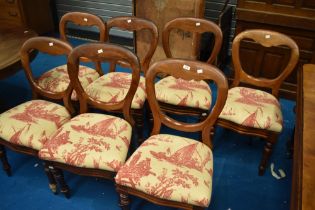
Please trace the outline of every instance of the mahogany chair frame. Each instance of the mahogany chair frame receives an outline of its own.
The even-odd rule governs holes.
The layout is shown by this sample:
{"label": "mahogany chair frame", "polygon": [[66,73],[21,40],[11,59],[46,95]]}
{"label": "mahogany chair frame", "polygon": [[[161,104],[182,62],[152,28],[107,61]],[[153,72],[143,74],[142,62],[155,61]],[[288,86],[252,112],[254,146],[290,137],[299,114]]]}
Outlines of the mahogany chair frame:
{"label": "mahogany chair frame", "polygon": [[[169,41],[170,35],[172,30],[178,29],[195,33],[201,34],[206,32],[210,32],[214,34],[215,41],[214,44],[213,49],[206,63],[213,64],[216,60],[217,56],[220,51],[222,45],[222,41],[223,37],[222,32],[219,26],[213,22],[203,19],[187,17],[181,17],[168,22],[165,26],[163,30],[162,36],[162,40],[163,48],[167,58],[173,58],[173,56],[170,47]],[[181,115],[198,116],[201,120],[203,117],[203,113],[206,113],[206,111],[198,108],[179,106],[166,103],[162,102],[159,102],[160,106],[162,110],[171,113]]]}
{"label": "mahogany chair frame", "polygon": [[[203,62],[178,59],[170,59],[157,62],[151,66],[146,75],[146,88],[148,95],[148,101],[152,111],[154,120],[154,126],[151,135],[159,135],[162,124],[173,129],[186,132],[202,132],[202,142],[210,148],[213,149],[212,138],[210,134],[211,130],[223,108],[227,97],[228,89],[228,83],[226,78],[222,72],[218,68]],[[215,82],[217,86],[217,98],[216,103],[207,117],[203,121],[193,124],[181,122],[174,119],[166,115],[164,111],[161,109],[160,104],[156,98],[154,79],[161,73],[171,75],[177,78],[188,80],[194,79],[198,81],[203,80],[210,80]],[[129,194],[137,196],[159,205],[192,210],[200,210],[204,208],[192,205],[158,198],[132,188],[122,185],[116,184],[116,188],[120,195],[120,204],[123,210],[129,209],[129,201],[128,196]],[[186,65],[190,66],[190,70],[188,71],[183,68]],[[202,69],[202,74],[197,72]]]}
{"label": "mahogany chair frame", "polygon": [[[107,21],[107,30],[108,36],[111,29],[114,28],[118,28],[123,30],[139,32],[144,30],[149,31],[151,35],[151,39],[148,50],[146,54],[143,59],[140,59],[141,70],[145,76],[150,64],[150,62],[153,56],[157,46],[159,37],[158,30],[157,26],[151,21],[142,18],[131,16],[120,16],[112,18]],[[143,142],[143,137],[144,115],[144,108],[147,104],[145,103],[141,109],[132,109],[132,114],[136,122],[136,126],[138,135],[139,142]],[[109,72],[114,72],[117,64],[112,62],[110,66]],[[118,61],[118,64],[125,67],[129,67],[124,62]],[[148,106],[147,109],[148,111]]]}
{"label": "mahogany chair frame", "polygon": [[[255,30],[248,30],[241,33],[236,36],[233,42],[232,47],[232,57],[234,68],[235,73],[233,82],[230,88],[239,86],[241,83],[246,84],[260,88],[268,88],[275,97],[279,99],[279,90],[282,83],[289,75],[294,69],[298,61],[299,55],[299,49],[296,43],[289,37],[283,34],[277,32],[266,30],[259,29]],[[287,46],[291,50],[290,54],[290,58],[287,65],[281,73],[277,77],[273,79],[261,78],[256,78],[246,73],[242,67],[240,59],[240,44],[243,39],[251,39],[265,47],[283,46]],[[260,163],[259,168],[259,175],[263,175],[266,168],[267,163],[271,155],[273,145],[276,143],[279,133],[272,131],[255,128],[248,127],[223,119],[219,118],[216,124],[225,128],[227,128],[242,134],[263,138],[266,142],[263,152],[263,156]]]}
{"label": "mahogany chair frame", "polygon": [[[122,110],[124,118],[134,128],[135,124],[131,114],[130,113],[130,109],[133,97],[137,89],[140,78],[140,65],[137,56],[133,54],[130,50],[114,45],[105,43],[93,43],[89,44],[86,44],[76,47],[69,56],[68,63],[68,72],[70,76],[71,83],[78,94],[80,106],[80,113],[87,113],[90,105],[95,108],[108,112],[119,110]],[[84,90],[78,78],[79,68],[79,63],[82,57],[87,58],[94,62],[102,62],[106,61],[111,62],[116,62],[120,60],[130,65],[132,72],[132,82],[129,90],[126,96],[122,101],[114,103],[105,103],[91,98]],[[116,173],[109,171],[98,169],[85,168],[72,166],[62,163],[51,161],[46,161],[52,174],[53,174],[58,183],[61,192],[68,198],[70,197],[70,190],[64,179],[62,170],[66,170],[72,173],[84,176],[89,176],[113,180]]]}
{"label": "mahogany chair frame", "polygon": [[[27,40],[21,48],[20,52],[21,56],[21,61],[26,75],[31,87],[34,99],[39,98],[37,97],[42,96],[45,98],[57,100],[62,100],[65,106],[69,113],[73,113],[73,108],[69,102],[71,94],[73,89],[71,85],[63,92],[57,93],[50,92],[44,89],[38,85],[36,80],[33,76],[32,70],[30,64],[30,60],[32,55],[35,50],[52,55],[59,56],[63,55],[68,56],[72,50],[72,47],[67,43],[61,40],[53,38],[47,37],[35,37]],[[3,164],[3,168],[9,177],[11,174],[11,168],[6,156],[5,146],[12,150],[16,152],[33,156],[38,157],[38,150],[24,146],[14,144],[5,140],[0,139],[0,157]],[[56,193],[56,182],[53,176],[48,169],[48,165],[44,163],[44,169],[49,180],[49,186],[52,191]]]}
{"label": "mahogany chair frame", "polygon": [[[93,14],[82,12],[69,12],[62,16],[59,25],[60,39],[61,39],[68,42],[68,39],[66,35],[67,26],[70,22],[76,25],[86,27],[90,27],[94,26],[98,28],[99,32],[99,42],[105,42],[107,41],[106,24],[102,19],[102,18]],[[98,62],[95,63],[96,71],[100,74],[98,75],[103,75],[101,64]],[[90,60],[86,58],[81,58],[81,61],[86,62],[90,62]]]}

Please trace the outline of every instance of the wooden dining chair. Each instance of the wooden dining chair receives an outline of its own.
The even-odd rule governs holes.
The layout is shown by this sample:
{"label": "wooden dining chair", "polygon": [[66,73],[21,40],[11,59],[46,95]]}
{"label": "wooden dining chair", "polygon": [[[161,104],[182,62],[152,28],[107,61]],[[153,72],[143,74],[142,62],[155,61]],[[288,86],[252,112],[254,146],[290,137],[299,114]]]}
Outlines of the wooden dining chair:
{"label": "wooden dining chair", "polygon": [[[200,81],[177,79],[171,76],[167,76],[156,83],[155,87],[156,89],[156,96],[162,110],[170,113],[184,115],[197,116],[201,118],[206,114],[210,107],[212,102],[211,95],[211,90],[206,81]],[[190,32],[194,35],[209,32],[214,34],[214,45],[211,54],[207,60],[208,65],[214,63],[222,45],[222,32],[218,25],[208,20],[196,18],[188,18],[184,17],[182,18],[177,18],[167,23],[163,29],[162,40],[164,50],[167,57],[172,58],[173,57],[169,43],[171,31],[180,30]]]}
{"label": "wooden dining chair", "polygon": [[[117,191],[120,193],[120,206],[125,210],[129,209],[128,194],[140,197],[159,205],[187,209],[201,209],[205,208],[209,205],[212,188],[213,165],[212,142],[210,134],[211,129],[224,106],[227,97],[228,87],[227,80],[222,72],[215,67],[204,62],[174,59],[170,59],[157,62],[150,67],[146,76],[146,88],[149,104],[153,113],[154,123],[153,129],[151,135],[131,156],[127,161],[119,170],[115,178]],[[197,81],[206,80],[213,81],[217,87],[217,95],[215,103],[209,114],[203,121],[196,123],[185,123],[168,116],[161,108],[157,99],[156,90],[154,82],[159,73],[165,73],[174,77],[189,80],[193,79]],[[202,131],[202,142],[192,139],[169,134],[160,134],[160,130],[162,125],[166,126],[179,131],[190,132]]]}
{"label": "wooden dining chair", "polygon": [[[2,151],[0,154],[4,169],[9,176],[11,175],[11,168],[8,162],[5,152],[5,147],[17,152],[38,157],[38,152],[43,146],[48,139],[57,129],[71,118],[72,109],[69,102],[71,93],[73,89],[72,86],[68,86],[64,91],[56,93],[55,92],[51,92],[41,87],[33,76],[33,72],[30,63],[30,57],[35,50],[55,56],[68,56],[72,50],[72,47],[67,43],[57,39],[46,37],[35,37],[27,40],[22,47],[20,51],[22,64],[33,93],[34,98],[41,96],[50,99],[54,99],[63,100],[65,107],[49,101],[36,99],[28,101],[0,114],[0,148]],[[49,179],[49,186],[54,193],[56,188],[56,183],[52,175],[49,170],[47,165],[44,165],[46,173]]]}
{"label": "wooden dining chair", "polygon": [[[140,58],[141,69],[144,75],[140,77],[140,81],[139,86],[133,99],[131,107],[132,109],[132,114],[136,122],[137,132],[140,140],[143,138],[144,115],[145,116],[144,110],[146,98],[145,87],[145,75],[150,63],[152,57],[154,53],[157,46],[158,40],[158,30],[155,24],[148,20],[131,16],[121,16],[112,18],[107,21],[107,30],[108,36],[113,28],[132,32],[147,31],[151,33],[151,39],[148,40],[148,47],[146,55],[142,58]],[[91,84],[87,88],[87,93],[92,97],[101,101],[105,102],[114,101],[118,101],[125,97],[128,90],[130,86],[131,80],[131,74],[127,72],[120,72],[116,71],[117,64],[124,67],[129,67],[128,64],[118,60],[118,63],[111,62],[110,66],[109,73],[104,75]]]}
{"label": "wooden dining chair", "polygon": [[[228,98],[225,106],[217,121],[217,125],[230,129],[242,134],[260,137],[267,140],[263,152],[263,156],[259,166],[259,175],[263,175],[272,152],[272,148],[283,128],[283,119],[280,105],[278,98],[279,89],[282,83],[293,70],[298,62],[299,56],[299,49],[296,43],[289,37],[283,34],[277,32],[257,29],[245,31],[237,35],[234,40],[232,46],[232,56],[235,74],[233,82],[229,91]],[[277,46],[287,47],[290,51],[288,55],[288,63],[283,69],[279,69],[279,75],[274,78],[261,78],[255,77],[245,72],[240,61],[240,44],[243,39],[249,39],[267,48]],[[266,88],[260,91],[259,88]],[[266,91],[271,90],[271,93]]]}
{"label": "wooden dining chair", "polygon": [[[120,167],[124,163],[126,159],[134,125],[134,121],[130,113],[130,109],[134,95],[138,86],[140,77],[140,66],[137,56],[130,51],[121,47],[109,44],[100,43],[82,45],[74,49],[69,57],[68,64],[68,69],[71,81],[79,96],[80,108],[80,115],[73,118],[67,123],[60,127],[39,152],[39,158],[45,160],[58,183],[60,187],[60,191],[68,198],[70,195],[70,190],[64,179],[62,170],[66,170],[79,175],[89,176],[103,178],[112,180]],[[131,84],[125,97],[118,101],[111,101],[106,103],[89,96],[85,91],[79,79],[79,62],[82,57],[88,58],[94,62],[115,62],[121,60],[130,65],[132,71]],[[124,118],[122,118],[111,115],[96,113],[87,113],[89,105],[99,110],[108,111],[122,110]]]}
{"label": "wooden dining chair", "polygon": [[[85,27],[93,27],[98,29],[99,33],[99,42],[104,42],[107,40],[106,33],[106,25],[103,21],[101,17],[89,13],[77,12],[69,12],[62,16],[59,25],[60,39],[69,42],[66,34],[69,24],[74,24],[78,26]],[[45,73],[40,76],[38,82],[41,87],[48,90],[52,92],[61,92],[67,88],[70,82],[69,76],[67,72],[67,66],[65,63],[64,65],[58,66],[45,72]],[[88,86],[92,82],[98,78],[103,74],[102,69],[100,63],[95,63],[95,69],[88,67],[89,66],[80,65],[80,80],[84,88]],[[77,96],[75,90],[71,95],[71,99],[77,101]],[[85,58],[81,58],[81,62],[90,62],[90,60]]]}

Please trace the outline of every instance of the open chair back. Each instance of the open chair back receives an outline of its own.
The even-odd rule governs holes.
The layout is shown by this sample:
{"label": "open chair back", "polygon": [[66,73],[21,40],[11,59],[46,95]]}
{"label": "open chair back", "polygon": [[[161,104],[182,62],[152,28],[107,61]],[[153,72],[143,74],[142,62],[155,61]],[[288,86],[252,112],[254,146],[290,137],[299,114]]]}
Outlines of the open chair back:
{"label": "open chair back", "polygon": [[[90,27],[94,26],[98,28],[99,32],[99,40],[100,42],[104,42],[107,40],[106,25],[102,19],[102,18],[93,14],[81,12],[69,12],[62,16],[62,17],[59,24],[59,28],[60,36],[62,40],[68,41],[66,34],[66,31],[68,23],[72,23],[77,25],[80,26]],[[95,64],[97,72],[101,75],[103,74],[102,69],[100,63]],[[87,62],[91,62],[86,58],[82,57],[80,61]]]}
{"label": "open chair back", "polygon": [[162,42],[164,50],[165,53],[168,58],[172,58],[173,57],[171,51],[169,42],[171,31],[175,29],[178,29],[190,32],[195,33],[201,34],[206,32],[210,32],[214,34],[215,40],[213,48],[211,53],[207,61],[207,63],[211,64],[215,61],[218,54],[220,50],[222,45],[222,41],[223,37],[222,32],[218,25],[211,21],[203,19],[186,17],[180,17],[182,18],[177,18],[167,23],[164,27],[162,35]]}
{"label": "open chair back", "polygon": [[149,42],[149,48],[146,54],[142,60],[140,61],[142,69],[142,70],[145,74],[148,68],[152,57],[154,53],[158,43],[158,30],[156,25],[152,22],[148,20],[131,16],[122,16],[120,17],[115,17],[108,20],[107,23],[108,34],[113,27],[129,31],[137,31],[148,30],[151,34],[151,39]]}
{"label": "open chair back", "polygon": [[32,91],[35,98],[39,95],[52,99],[63,99],[64,104],[68,110],[72,112],[72,107],[69,100],[73,89],[71,85],[68,86],[68,88],[61,92],[51,92],[41,87],[38,83],[36,78],[34,78],[32,70],[30,63],[30,57],[33,50],[37,50],[37,51],[51,55],[60,56],[65,55],[63,56],[67,56],[72,52],[72,47],[67,43],[61,40],[53,38],[47,37],[34,37],[26,41],[21,48],[20,52],[21,56],[21,61],[27,77],[31,85]]}
{"label": "open chair back", "polygon": [[[206,63],[195,61],[176,59],[166,60],[157,62],[150,67],[146,75],[147,95],[150,106],[153,114],[154,122],[154,126],[152,131],[152,135],[159,134],[162,123],[163,124],[169,127],[180,131],[193,132],[202,131],[202,141],[212,149],[212,143],[210,137],[210,131],[224,106],[227,97],[228,87],[227,79],[221,71],[215,67]],[[216,83],[217,89],[217,98],[215,104],[204,121],[193,124],[180,122],[166,115],[161,110],[158,102],[156,98],[154,82],[156,77],[159,73],[162,73],[170,75],[176,78],[181,78],[185,80],[191,80],[193,79],[198,81],[203,80],[210,80]]]}
{"label": "open chair back", "polygon": [[62,16],[62,17],[59,24],[59,29],[60,35],[62,40],[68,41],[66,34],[66,30],[68,22],[69,23],[71,23],[75,24],[79,26],[87,26],[91,27],[92,26],[96,26],[98,29],[100,34],[99,41],[104,42],[106,41],[106,26],[103,21],[102,18],[92,14],[81,12],[69,12]]}
{"label": "open chair back", "polygon": [[[298,61],[299,57],[299,49],[295,41],[286,35],[273,31],[259,29],[255,30],[248,30],[241,33],[236,36],[233,42],[232,47],[232,56],[235,72],[234,80],[232,85],[233,87],[237,86],[241,83],[245,83],[259,87],[270,88],[274,96],[278,97],[279,88],[281,84],[286,78],[292,72]],[[289,60],[287,64],[283,70],[277,77],[272,79],[262,78],[256,78],[246,73],[242,67],[240,59],[240,44],[243,39],[250,39],[265,47],[284,46],[288,47],[291,51]]]}
{"label": "open chair back", "polygon": [[[95,107],[106,111],[123,110],[124,117],[131,125],[135,125],[130,115],[130,109],[133,98],[138,86],[140,78],[140,67],[138,59],[136,55],[129,50],[119,46],[110,44],[100,43],[94,43],[92,44],[86,44],[76,47],[69,56],[68,63],[68,72],[70,76],[71,83],[73,84],[74,88],[78,94],[80,103],[80,113],[84,113],[87,112],[87,105],[90,104]],[[122,61],[128,64],[132,71],[132,75],[131,84],[127,94],[125,98],[118,102],[110,102],[106,103],[93,98],[86,93],[81,84],[78,77],[79,71],[79,60],[83,57],[87,58],[94,62],[104,62],[102,61],[113,62]]]}

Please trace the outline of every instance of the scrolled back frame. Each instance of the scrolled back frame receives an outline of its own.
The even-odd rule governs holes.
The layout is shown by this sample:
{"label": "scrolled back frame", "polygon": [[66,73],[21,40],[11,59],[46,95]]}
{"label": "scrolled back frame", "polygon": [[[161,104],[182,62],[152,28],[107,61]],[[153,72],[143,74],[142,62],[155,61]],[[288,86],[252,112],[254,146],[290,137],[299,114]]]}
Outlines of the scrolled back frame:
{"label": "scrolled back frame", "polygon": [[[88,104],[90,104],[97,108],[107,111],[122,110],[125,119],[132,125],[134,125],[134,121],[130,114],[131,104],[139,83],[140,77],[140,66],[139,61],[136,55],[129,50],[119,46],[111,44],[103,43],[94,43],[90,44],[86,44],[76,47],[69,56],[68,63],[68,71],[70,78],[79,97],[80,107],[80,113],[85,113],[88,109]],[[80,82],[78,77],[79,69],[79,62],[81,57],[87,58],[94,62],[105,62],[103,61],[116,62],[121,60],[129,64],[132,71],[132,78],[131,85],[126,96],[122,101],[114,103],[105,103],[101,101],[95,99],[89,96],[84,90]]]}
{"label": "scrolled back frame", "polygon": [[[213,66],[203,62],[178,59],[169,59],[154,63],[149,69],[146,76],[146,84],[147,98],[153,114],[154,122],[152,133],[152,135],[159,134],[160,130],[162,124],[174,129],[187,132],[193,132],[202,131],[202,141],[212,149],[212,143],[210,135],[211,128],[212,128],[223,108],[227,97],[228,87],[228,83],[226,78],[220,70]],[[211,80],[215,82],[217,86],[217,98],[216,103],[204,121],[193,124],[180,122],[166,115],[160,109],[156,96],[154,83],[156,76],[161,73],[164,73],[172,76],[176,78],[181,78],[187,80],[193,79],[198,81],[203,80]],[[188,66],[190,70],[186,70],[184,67]]]}

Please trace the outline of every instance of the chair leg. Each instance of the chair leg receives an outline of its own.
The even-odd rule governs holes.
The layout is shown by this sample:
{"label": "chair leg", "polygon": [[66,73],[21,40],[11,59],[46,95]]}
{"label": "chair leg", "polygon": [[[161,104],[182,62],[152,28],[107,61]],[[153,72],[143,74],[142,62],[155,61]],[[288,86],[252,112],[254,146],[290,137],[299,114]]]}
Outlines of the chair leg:
{"label": "chair leg", "polygon": [[57,183],[55,178],[52,172],[49,168],[49,164],[46,162],[43,163],[45,172],[49,182],[49,187],[51,191],[55,194],[59,193],[57,191]]}
{"label": "chair leg", "polygon": [[130,203],[128,194],[123,193],[119,193],[119,205],[121,208],[121,210],[130,210]]}
{"label": "chair leg", "polygon": [[260,163],[259,170],[259,176],[262,176],[264,174],[267,164],[268,161],[271,155],[272,151],[273,144],[270,142],[266,142],[263,153],[263,155],[262,159]]}
{"label": "chair leg", "polygon": [[64,194],[66,198],[70,198],[70,190],[64,179],[64,176],[62,170],[58,168],[52,167],[50,167],[50,169],[56,181],[57,181],[60,188],[61,193],[63,193]]}
{"label": "chair leg", "polygon": [[3,169],[7,174],[10,177],[12,175],[11,171],[11,167],[8,161],[5,148],[3,145],[0,145],[0,157],[2,162],[3,168]]}
{"label": "chair leg", "polygon": [[134,114],[134,117],[136,125],[137,132],[138,138],[138,146],[139,146],[143,143],[144,139],[143,138],[144,122],[144,118],[143,114]]}

